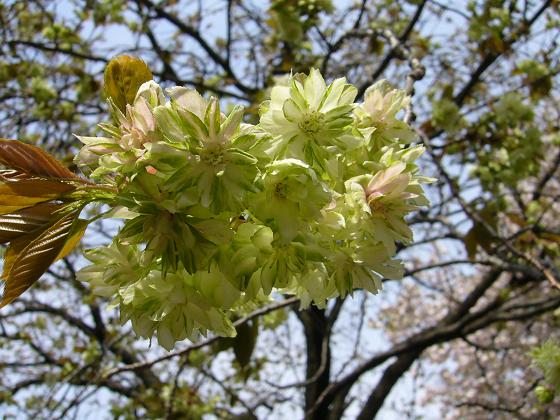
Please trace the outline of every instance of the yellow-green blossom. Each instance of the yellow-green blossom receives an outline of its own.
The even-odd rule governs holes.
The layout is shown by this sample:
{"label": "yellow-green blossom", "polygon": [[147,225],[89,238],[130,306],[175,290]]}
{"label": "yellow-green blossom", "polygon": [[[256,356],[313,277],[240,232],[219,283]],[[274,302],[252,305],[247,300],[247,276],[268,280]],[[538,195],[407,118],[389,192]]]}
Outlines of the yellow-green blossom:
{"label": "yellow-green blossom", "polygon": [[126,174],[134,171],[135,164],[146,152],[146,144],[159,140],[159,135],[156,131],[156,121],[152,110],[164,99],[161,89],[154,81],[145,82],[140,88],[133,105],[126,104],[125,114],[115,105],[110,100],[111,112],[114,120],[114,124],[100,124],[100,128],[107,133],[109,137],[90,137],[76,136],[85,144],[76,157],[76,162],[79,166],[95,169],[91,175],[94,178],[100,178],[107,174],[114,173]]}
{"label": "yellow-green blossom", "polygon": [[183,143],[186,150],[183,161],[173,176],[166,181],[164,189],[174,191],[178,194],[188,194],[196,197],[200,204],[216,213],[227,211],[242,211],[247,193],[256,190],[255,180],[258,174],[257,159],[246,150],[248,145],[254,139],[253,135],[240,129],[244,107],[236,106],[227,117],[220,112],[220,106],[216,97],[206,101],[194,90],[183,88],[171,89],[172,102],[166,106],[156,110],[157,120],[162,130],[176,133],[168,140],[178,143]]}
{"label": "yellow-green blossom", "polygon": [[405,244],[413,240],[405,216],[427,202],[420,184],[432,181],[419,175],[415,162],[424,150],[421,146],[405,147],[413,138],[412,130],[398,117],[411,98],[381,81],[367,90],[363,104],[354,103],[357,90],[342,77],[327,85],[318,70],[312,69],[309,75],[294,74],[270,90],[271,99],[261,105],[259,124],[243,124],[243,107],[235,105],[227,115],[221,112],[218,98],[205,98],[192,88],[172,87],[164,92],[153,80],[141,86],[133,103],[123,104],[124,113],[111,103],[113,123],[101,125],[106,137],[79,137],[85,144],[75,161],[95,178],[110,184],[102,202],[128,210],[127,220],[110,245],[89,250],[85,256],[93,263],[79,272],[79,279],[89,282],[95,293],[111,298],[120,309],[123,322],[130,320],[136,333],[146,338],[156,335],[159,343],[168,350],[185,337],[192,340],[209,331],[224,336],[236,335],[231,319],[246,308],[261,305],[274,292],[299,296],[302,307],[312,304],[325,308],[329,298],[351,294],[356,288],[378,293],[384,278],[402,278],[402,263],[395,259],[397,242]]}
{"label": "yellow-green blossom", "polygon": [[352,125],[353,121],[351,113],[354,107],[353,102],[358,90],[343,78],[336,79],[332,84],[327,86],[319,71],[313,68],[308,76],[291,76],[288,86],[275,86],[271,92],[271,100],[262,106],[260,126],[272,136],[270,154],[276,158],[295,158],[306,162],[322,175],[329,173],[329,161],[339,153],[358,146],[362,139],[352,134]]}
{"label": "yellow-green blossom", "polygon": [[397,89],[393,88],[391,84],[385,80],[381,80],[367,89],[364,95],[364,102],[354,110],[359,122],[359,126],[363,131],[365,136],[368,137],[368,146],[373,151],[377,151],[386,146],[401,143],[408,143],[412,141],[417,137],[412,129],[403,121],[397,118],[397,114],[405,109],[410,104],[410,98],[404,90]]}

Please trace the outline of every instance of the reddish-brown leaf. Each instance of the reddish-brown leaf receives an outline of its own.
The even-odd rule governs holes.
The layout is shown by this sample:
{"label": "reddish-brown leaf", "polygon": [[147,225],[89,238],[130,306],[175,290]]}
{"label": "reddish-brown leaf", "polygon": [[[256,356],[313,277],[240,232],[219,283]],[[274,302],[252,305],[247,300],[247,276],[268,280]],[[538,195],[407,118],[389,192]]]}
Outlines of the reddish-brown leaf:
{"label": "reddish-brown leaf", "polygon": [[76,210],[63,216],[32,240],[33,233],[22,236],[11,242],[6,254],[4,262],[4,270],[2,276],[5,282],[3,295],[0,304],[0,308],[9,304],[35,283],[54,261],[64,247],[75,220],[79,214],[80,210]]}
{"label": "reddish-brown leaf", "polygon": [[40,235],[36,232],[23,235],[11,241],[9,245],[4,254],[3,269],[1,278],[4,282],[7,277],[14,262],[29,243],[33,240]]}
{"label": "reddish-brown leaf", "polygon": [[71,230],[61,251],[57,256],[55,260],[56,261],[65,257],[78,245],[81,239],[85,233],[87,227],[89,223],[87,220],[77,219],[74,223]]}
{"label": "reddish-brown leaf", "polygon": [[21,209],[30,207],[40,203],[58,199],[70,192],[76,190],[75,186],[60,181],[35,178],[24,179],[2,183],[0,183],[0,214],[7,214],[16,212]]}
{"label": "reddish-brown leaf", "polygon": [[32,207],[26,208],[10,214],[0,215],[0,243],[5,243],[16,239],[21,236],[35,232],[35,236],[39,234],[37,231],[43,230],[57,217],[55,213],[65,206],[64,204],[46,203],[41,203]]}
{"label": "reddish-brown leaf", "polygon": [[28,179],[33,178],[33,176],[16,169],[1,169],[0,172],[0,180],[4,182],[19,181],[17,180]]}
{"label": "reddish-brown leaf", "polygon": [[52,156],[36,146],[29,145],[16,140],[0,139],[0,163],[9,168],[16,169],[28,174],[39,176],[55,178],[79,179],[77,176],[65,167],[57,160]]}

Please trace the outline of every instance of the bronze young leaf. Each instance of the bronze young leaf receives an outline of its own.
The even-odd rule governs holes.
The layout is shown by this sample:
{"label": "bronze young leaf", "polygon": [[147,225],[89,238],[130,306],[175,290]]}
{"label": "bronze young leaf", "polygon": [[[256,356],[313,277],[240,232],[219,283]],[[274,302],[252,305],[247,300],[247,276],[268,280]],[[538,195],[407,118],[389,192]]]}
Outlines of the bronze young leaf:
{"label": "bronze young leaf", "polygon": [[64,204],[46,203],[41,203],[32,207],[23,209],[13,213],[0,215],[0,243],[6,243],[14,240],[20,237],[38,230],[44,230],[45,226],[52,222],[53,215],[64,207]]}
{"label": "bronze young leaf", "polygon": [[30,207],[42,202],[46,202],[60,198],[66,194],[75,190],[75,186],[70,185],[60,181],[37,178],[35,179],[24,179],[16,181],[0,183],[0,214],[9,214],[21,209]]}
{"label": "bronze young leaf", "polygon": [[12,302],[37,281],[40,277],[57,258],[66,243],[75,221],[82,208],[78,208],[66,214],[60,218],[36,237],[31,233],[20,237],[11,243],[7,251],[4,263],[4,270],[2,276],[5,282],[4,293],[0,302],[0,308]]}
{"label": "bronze young leaf", "polygon": [[81,239],[85,233],[87,227],[89,223],[87,220],[81,219],[76,219],[68,235],[65,243],[63,247],[55,259],[56,261],[65,257],[78,245]]}
{"label": "bronze young leaf", "polygon": [[0,138],[0,163],[6,167],[15,169],[27,174],[51,178],[74,179],[79,179],[78,177],[59,162],[54,157],[37,147],[15,140],[9,140]]}
{"label": "bronze young leaf", "polygon": [[47,269],[54,261],[67,255],[77,243],[85,230],[85,222],[77,219],[82,208],[89,200],[84,197],[79,198],[68,196],[81,185],[90,185],[74,174],[52,156],[39,148],[14,140],[0,139],[0,163],[8,169],[0,169],[0,243],[10,242],[5,255],[2,278],[5,282],[4,293],[0,302],[0,308],[11,302],[32,285]]}

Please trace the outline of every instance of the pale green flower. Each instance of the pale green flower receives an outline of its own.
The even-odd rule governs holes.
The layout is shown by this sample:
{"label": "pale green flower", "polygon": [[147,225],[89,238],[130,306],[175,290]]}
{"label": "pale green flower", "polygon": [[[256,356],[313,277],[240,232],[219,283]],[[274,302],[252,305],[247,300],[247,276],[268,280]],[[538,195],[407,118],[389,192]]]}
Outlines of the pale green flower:
{"label": "pale green flower", "polygon": [[194,273],[200,269],[205,269],[211,256],[216,252],[219,245],[226,245],[231,240],[232,232],[227,221],[213,218],[201,219],[187,214],[174,214],[164,211],[160,211],[152,214],[143,214],[126,222],[118,237],[121,242],[132,244],[146,243],[142,256],[143,264],[155,263],[165,273],[170,272],[176,272],[179,268],[179,264],[190,273]]}
{"label": "pale green flower", "polygon": [[92,264],[79,272],[78,279],[89,282],[95,294],[114,298],[112,305],[120,307],[122,322],[131,321],[136,334],[149,338],[156,334],[159,343],[168,350],[185,338],[193,340],[209,331],[224,336],[235,336],[232,319],[243,315],[270,300],[273,293],[298,295],[302,307],[313,304],[324,309],[331,297],[344,296],[359,288],[377,294],[384,278],[397,279],[403,276],[402,262],[394,259],[397,242],[408,244],[413,237],[404,217],[417,207],[428,204],[421,185],[433,180],[420,176],[415,162],[424,150],[421,146],[404,147],[413,137],[411,129],[398,117],[411,98],[382,81],[366,91],[364,103],[354,104],[357,89],[341,78],[328,85],[316,69],[308,75],[292,75],[271,89],[271,100],[261,105],[259,125],[243,124],[243,108],[236,105],[226,117],[216,97],[206,100],[195,90],[178,86],[167,90],[168,98],[153,80],[140,86],[134,104],[112,109],[114,123],[101,125],[107,137],[79,137],[85,144],[75,161],[82,167],[93,171],[92,176],[110,184],[103,202],[126,209],[128,217],[111,245],[86,252]]}
{"label": "pale green flower", "polygon": [[[307,77],[298,75],[290,77],[289,86],[275,86],[271,92],[271,100],[262,107],[260,125],[266,131],[271,134],[273,138],[269,151],[273,158],[295,158],[306,162],[322,174],[330,172],[328,162],[335,154],[358,146],[361,140],[353,135],[351,131],[353,120],[351,114],[354,107],[353,102],[358,90],[341,78],[327,86],[319,71],[313,68]],[[335,151],[328,151],[333,146]]]}
{"label": "pale green flower", "polygon": [[153,109],[160,105],[164,104],[166,100],[165,96],[162,89],[157,83],[151,80],[142,84],[139,88],[135,99],[143,98],[151,109]]}
{"label": "pale green flower", "polygon": [[[247,289],[252,276],[263,264],[266,260],[273,252],[272,243],[274,239],[274,235],[271,229],[267,226],[243,222],[238,227],[231,242],[226,246],[222,246],[218,258],[221,271],[225,273],[243,290]],[[251,292],[252,295],[256,295],[261,285],[257,285],[256,289]]]}
{"label": "pale green flower", "polygon": [[100,126],[110,137],[89,137],[77,136],[85,145],[76,156],[75,161],[79,166],[93,169],[92,178],[99,178],[107,174],[119,172],[123,174],[133,172],[136,162],[142,157],[146,150],[145,145],[158,140],[159,136],[156,130],[156,122],[152,109],[165,99],[158,85],[151,81],[143,84],[140,88],[133,105],[126,104],[126,115],[109,100],[111,111],[115,124],[100,124]]}
{"label": "pale green flower", "polygon": [[331,260],[331,275],[335,285],[340,295],[344,296],[356,289],[364,289],[372,293],[377,293],[382,287],[382,278],[398,279],[402,278],[403,272],[402,264],[397,260],[392,260],[391,255],[383,245],[360,244],[359,242],[354,242],[338,248]]}
{"label": "pale green flower", "polygon": [[206,270],[197,271],[192,277],[194,288],[198,290],[205,299],[213,306],[220,309],[230,309],[240,297],[240,291],[235,287],[227,276],[218,269],[217,265],[212,265]]}
{"label": "pale green flower", "polygon": [[255,196],[250,204],[250,210],[257,219],[267,223],[271,223],[274,231],[279,233],[282,240],[286,243],[290,242],[297,234],[304,224],[317,220],[321,217],[320,211],[332,200],[328,188],[317,177],[313,169],[304,162],[294,159],[285,159],[276,161],[267,166],[263,179],[263,190]]}
{"label": "pale green flower", "polygon": [[137,247],[132,247],[114,242],[108,246],[91,249],[85,252],[85,256],[92,264],[84,268],[77,273],[78,280],[90,283],[94,293],[101,296],[110,297],[116,294],[121,287],[124,287],[137,281],[146,273],[146,269],[140,265],[141,256]]}
{"label": "pale green flower", "polygon": [[86,256],[93,264],[78,272],[78,279],[90,283],[95,294],[103,296],[116,296],[114,304],[119,304],[121,311],[121,318],[123,322],[130,319],[137,334],[150,339],[155,332],[159,343],[169,351],[176,342],[186,338],[195,339],[197,334],[210,330],[225,336],[235,336],[235,331],[224,311],[230,309],[241,294],[216,268],[190,275],[184,269],[165,275],[159,270],[150,269],[141,263],[142,257],[135,246],[126,246],[115,242],[109,246],[88,251]]}
{"label": "pale green flower", "polygon": [[292,290],[288,289],[288,291],[300,297],[300,308],[306,308],[312,303],[320,308],[326,308],[328,299],[335,297],[338,293],[334,279],[329,274],[323,263],[314,263],[309,265],[305,273],[298,277],[294,285]]}
{"label": "pale green flower", "polygon": [[305,236],[287,244],[277,241],[272,244],[272,253],[264,260],[260,269],[253,274],[251,281],[256,282],[266,295],[270,294],[273,288],[281,289],[286,288],[290,289],[299,282],[302,276],[315,267],[314,263],[325,261],[327,251],[316,244],[312,240],[309,236]]}
{"label": "pale green flower", "polygon": [[184,272],[174,273],[163,277],[161,272],[153,270],[150,274],[120,293],[122,301],[121,306],[121,318],[130,319],[136,332],[140,335],[149,338],[156,332],[158,341],[164,348],[171,350],[176,342],[186,338],[195,339],[197,334],[206,334],[206,330],[211,330],[220,335],[227,336],[235,336],[235,330],[225,312],[215,307],[213,299],[209,300],[195,287],[193,277]]}
{"label": "pale green flower", "polygon": [[371,176],[363,176],[354,178],[346,182],[348,204],[360,211],[354,213],[354,223],[366,225],[375,237],[385,245],[391,255],[395,252],[394,241],[400,241],[408,244],[412,239],[412,232],[404,220],[405,215],[418,207],[410,201],[418,195],[407,190],[412,179],[410,173],[404,172],[407,164],[400,162]]}
{"label": "pale green flower", "polygon": [[183,88],[175,88],[170,91],[172,99],[170,106],[161,107],[156,110],[156,118],[162,129],[173,135],[167,137],[169,141],[185,144],[187,151],[184,155],[183,163],[165,184],[164,190],[195,196],[202,206],[209,208],[216,214],[225,211],[236,212],[243,210],[247,192],[256,191],[255,180],[258,174],[257,159],[245,150],[254,136],[239,129],[243,114],[243,107],[237,105],[226,118],[221,112],[218,100],[212,97],[209,101],[204,100],[195,90]]}
{"label": "pale green flower", "polygon": [[368,88],[364,95],[365,101],[355,109],[355,113],[359,121],[359,127],[363,129],[364,134],[369,138],[368,145],[374,152],[380,149],[384,146],[411,142],[417,137],[413,130],[404,121],[397,119],[397,114],[406,108],[410,102],[410,98],[404,90],[395,89],[385,80],[381,80]]}
{"label": "pale green flower", "polygon": [[[311,271],[315,271],[318,264],[327,258],[328,250],[318,245],[311,234],[300,235],[293,241],[289,243],[283,243],[279,238],[275,238],[271,229],[265,226],[248,222],[240,225],[230,246],[224,247],[217,259],[221,270],[228,278],[233,279],[233,284],[243,291],[244,297],[243,302],[248,304],[255,299],[259,300],[276,290],[286,293],[299,295],[307,289],[318,290],[311,277],[303,279],[302,275],[307,275]],[[310,299],[319,302],[324,301],[326,295],[322,291],[318,294],[306,292]]]}

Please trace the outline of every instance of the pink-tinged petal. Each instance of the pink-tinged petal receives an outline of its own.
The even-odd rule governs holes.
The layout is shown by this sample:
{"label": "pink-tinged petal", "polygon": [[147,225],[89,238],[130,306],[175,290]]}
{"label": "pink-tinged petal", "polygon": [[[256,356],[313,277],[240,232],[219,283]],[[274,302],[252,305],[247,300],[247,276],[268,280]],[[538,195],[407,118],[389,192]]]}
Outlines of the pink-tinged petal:
{"label": "pink-tinged petal", "polygon": [[367,195],[367,199],[368,203],[378,198],[383,196],[384,194],[380,192],[374,191],[376,192],[370,193],[372,194]]}
{"label": "pink-tinged petal", "polygon": [[409,174],[399,174],[376,191],[385,195],[389,195],[394,196],[398,195],[404,191],[407,187],[410,181],[411,177]]}
{"label": "pink-tinged petal", "polygon": [[97,145],[85,146],[84,149],[86,149],[93,153],[98,154],[98,155],[111,153],[115,151],[114,147],[110,147],[103,145],[99,144],[101,145]]}
{"label": "pink-tinged petal", "polygon": [[336,199],[333,197],[331,201],[325,208],[325,210],[334,210],[336,208],[337,204]]}
{"label": "pink-tinged petal", "polygon": [[123,119],[120,123],[121,128],[125,130],[126,131],[130,131],[132,128],[132,124],[134,112],[133,108],[130,104],[126,104],[126,118]]}
{"label": "pink-tinged petal", "polygon": [[155,131],[155,119],[150,108],[144,98],[139,97],[134,105],[133,114],[133,125],[137,128],[141,130],[145,134]]}
{"label": "pink-tinged petal", "polygon": [[379,191],[381,188],[404,170],[406,166],[403,162],[399,162],[385,170],[379,172],[375,174],[369,183],[365,190],[368,196],[375,191]]}

